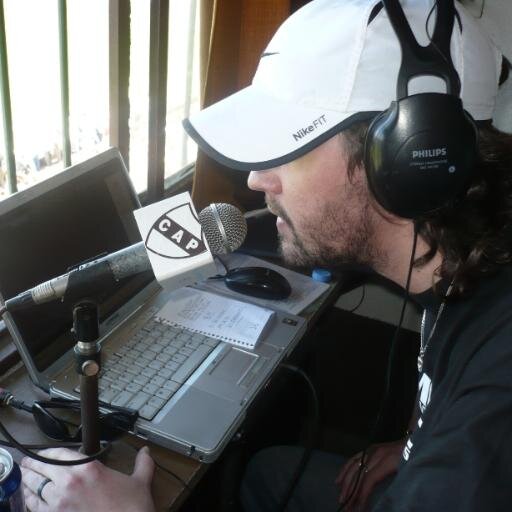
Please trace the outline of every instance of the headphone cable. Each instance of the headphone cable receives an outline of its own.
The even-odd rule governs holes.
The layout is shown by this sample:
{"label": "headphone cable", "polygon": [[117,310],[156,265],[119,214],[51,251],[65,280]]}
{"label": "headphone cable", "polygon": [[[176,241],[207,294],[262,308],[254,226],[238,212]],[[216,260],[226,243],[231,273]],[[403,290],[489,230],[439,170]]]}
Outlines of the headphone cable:
{"label": "headphone cable", "polygon": [[340,504],[337,509],[337,512],[342,512],[344,508],[354,495],[358,488],[368,455],[368,449],[374,441],[380,427],[390,395],[392,370],[399,334],[402,326],[406,308],[410,295],[410,284],[415,257],[417,244],[418,232],[416,223],[414,223],[414,232],[413,243],[406,282],[404,297],[398,324],[395,330],[391,343],[390,351],[388,357],[386,372],[386,381],[384,394],[382,398],[377,416],[370,432],[369,441],[363,451],[355,481],[347,497]]}
{"label": "headphone cable", "polygon": [[[438,4],[439,0],[435,0],[435,1],[430,10],[427,16],[425,24],[425,31],[430,43],[437,53],[438,53],[448,66],[455,69],[453,62],[450,58],[443,53],[443,52],[433,40],[428,27],[430,20],[434,10],[438,11]],[[437,20],[436,23],[437,25]]]}
{"label": "headphone cable", "polygon": [[303,378],[309,388],[311,396],[312,416],[310,433],[304,448],[304,451],[285,491],[277,509],[279,511],[284,512],[311,456],[311,455],[318,431],[320,418],[318,396],[315,388],[309,376],[301,369],[293,365],[282,363],[280,367],[292,371]]}

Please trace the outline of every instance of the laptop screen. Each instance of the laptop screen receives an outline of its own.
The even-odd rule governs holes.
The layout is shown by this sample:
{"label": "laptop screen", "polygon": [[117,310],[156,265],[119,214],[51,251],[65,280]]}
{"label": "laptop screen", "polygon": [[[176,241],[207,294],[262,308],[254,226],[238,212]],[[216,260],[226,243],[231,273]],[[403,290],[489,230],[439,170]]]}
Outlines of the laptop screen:
{"label": "laptop screen", "polygon": [[[38,185],[24,198],[22,193],[9,198],[0,210],[0,294],[6,299],[49,279],[65,273],[74,266],[105,253],[109,253],[138,242],[141,238],[132,212],[139,207],[138,200],[131,186],[123,164],[117,152],[110,150],[112,157],[83,172],[75,172],[71,168],[60,175]],[[29,309],[12,313],[12,318],[38,371],[42,371],[76,343],[71,334],[73,304],[52,301]],[[100,321],[109,316],[153,279],[151,271],[121,280],[114,289],[106,290],[93,297],[99,304]],[[68,173],[69,179],[63,178]]]}

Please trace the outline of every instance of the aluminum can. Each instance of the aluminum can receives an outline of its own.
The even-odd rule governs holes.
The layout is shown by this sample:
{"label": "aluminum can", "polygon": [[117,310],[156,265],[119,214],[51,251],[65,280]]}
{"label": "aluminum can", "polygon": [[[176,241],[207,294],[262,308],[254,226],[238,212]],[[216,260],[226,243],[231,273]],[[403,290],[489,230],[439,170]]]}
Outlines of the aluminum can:
{"label": "aluminum can", "polygon": [[6,450],[0,447],[0,512],[25,512],[25,506],[21,480],[22,479],[20,467],[13,459],[10,453]]}

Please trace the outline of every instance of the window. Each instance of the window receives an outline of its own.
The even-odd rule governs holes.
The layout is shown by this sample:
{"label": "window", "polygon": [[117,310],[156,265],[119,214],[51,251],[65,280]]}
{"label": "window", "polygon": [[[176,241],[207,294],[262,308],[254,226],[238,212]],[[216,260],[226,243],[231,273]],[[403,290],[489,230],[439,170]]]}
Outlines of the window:
{"label": "window", "polygon": [[[170,0],[169,5],[167,60],[166,114],[165,125],[165,166],[164,177],[170,177],[194,161],[196,153],[196,145],[186,134],[182,127],[182,120],[199,107],[199,14],[196,0]],[[130,71],[131,77],[129,85],[130,113],[130,166],[132,179],[138,192],[146,190],[148,185],[147,178],[149,115],[148,106],[149,90],[151,3],[147,0],[131,0],[131,24]]]}
{"label": "window", "polygon": [[[162,191],[164,179],[175,174],[195,160],[195,146],[182,129],[181,120],[199,105],[199,12],[197,0],[39,0],[4,0],[4,14],[5,52],[8,76],[3,85],[2,108],[12,113],[7,118],[7,137],[0,125],[0,199],[64,169],[66,165],[66,142],[69,146],[69,161],[74,164],[112,145],[118,145],[125,156],[136,190],[142,193],[147,189],[151,172],[150,102],[156,99],[150,95],[150,59],[156,42],[167,41],[166,60],[156,71],[166,78],[166,85],[156,100],[166,102],[165,124],[164,169],[158,170]],[[120,55],[127,55],[129,75],[112,84],[112,66],[124,65],[112,59],[112,45],[125,44],[118,49]],[[127,88],[126,98],[112,94],[112,87]],[[124,123],[126,136],[118,135],[122,128],[112,128],[115,122]],[[112,119],[120,109],[129,113],[129,117]],[[15,167],[8,169],[10,149],[14,153]],[[113,37],[112,27],[119,27],[118,37]],[[128,23],[122,24],[121,16],[128,16]],[[9,130],[13,137],[9,143]],[[9,172],[13,178],[9,184]]]}

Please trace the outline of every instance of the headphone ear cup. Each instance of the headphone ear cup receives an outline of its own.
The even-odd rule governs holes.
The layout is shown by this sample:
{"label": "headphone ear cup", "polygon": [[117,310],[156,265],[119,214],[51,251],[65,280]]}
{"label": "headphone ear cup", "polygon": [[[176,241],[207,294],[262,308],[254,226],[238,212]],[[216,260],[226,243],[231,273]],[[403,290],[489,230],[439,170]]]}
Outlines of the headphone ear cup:
{"label": "headphone ear cup", "polygon": [[392,104],[371,123],[365,139],[364,160],[369,187],[379,204],[389,212],[400,217],[413,219],[445,206],[465,193],[473,178],[477,160],[478,131],[470,115],[463,110],[460,99],[452,95],[433,93],[425,93],[407,97]]}

